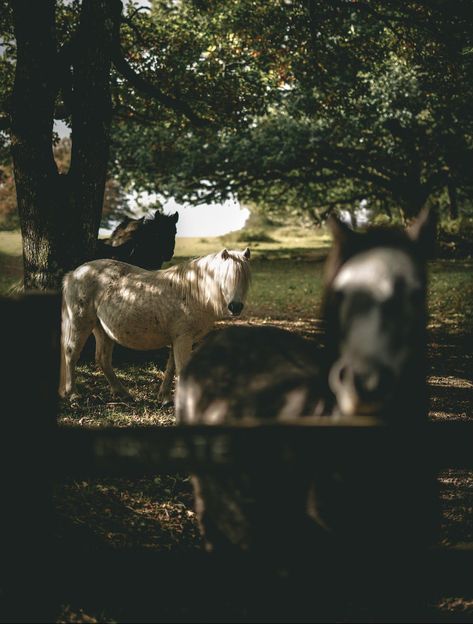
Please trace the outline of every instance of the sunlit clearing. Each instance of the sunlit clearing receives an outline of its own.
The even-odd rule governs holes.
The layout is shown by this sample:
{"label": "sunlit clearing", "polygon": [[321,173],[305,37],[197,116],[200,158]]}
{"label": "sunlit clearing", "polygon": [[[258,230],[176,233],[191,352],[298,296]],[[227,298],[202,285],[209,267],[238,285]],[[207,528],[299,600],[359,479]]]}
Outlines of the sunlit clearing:
{"label": "sunlit clearing", "polygon": [[176,211],[179,213],[179,220],[177,224],[177,237],[218,236],[225,234],[229,232],[241,229],[244,225],[250,213],[248,209],[240,206],[239,202],[231,200],[227,200],[224,204],[207,204],[200,206],[183,206],[178,204],[173,200],[169,200],[164,205],[164,211],[167,215]]}

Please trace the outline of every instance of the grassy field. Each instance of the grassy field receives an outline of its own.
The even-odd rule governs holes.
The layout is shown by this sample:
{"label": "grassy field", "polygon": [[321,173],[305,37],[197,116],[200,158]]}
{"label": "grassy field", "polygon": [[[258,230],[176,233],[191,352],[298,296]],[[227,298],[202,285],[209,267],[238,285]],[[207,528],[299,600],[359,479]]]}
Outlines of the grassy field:
{"label": "grassy field", "polygon": [[[119,479],[76,481],[58,484],[56,497],[61,521],[61,537],[78,541],[76,530],[108,548],[136,548],[166,550],[186,550],[198,547],[200,543],[193,509],[191,484],[186,476],[163,475],[153,479],[127,480]],[[242,249],[247,245],[251,248],[253,281],[244,317],[238,323],[277,324],[310,337],[316,337],[319,326],[323,263],[330,241],[327,235],[286,228],[272,232],[270,241],[245,241],[240,234],[216,239],[177,239],[174,262],[216,251],[224,247]],[[431,417],[439,419],[472,419],[473,367],[471,336],[473,327],[473,260],[436,260],[429,264],[430,360]],[[77,405],[62,404],[60,408],[60,424],[64,426],[85,427],[170,425],[174,422],[173,409],[158,409],[156,397],[167,355],[165,351],[144,354],[125,352],[117,349],[116,372],[133,394],[134,402],[112,401],[105,379],[86,358],[78,368],[82,398]],[[465,511],[473,506],[473,477],[450,472],[441,477],[445,542],[473,540],[473,529],[465,519]],[[21,241],[18,233],[0,232],[0,293],[5,294],[21,277]],[[98,621],[92,612],[83,620],[77,612],[85,606],[66,605],[63,618],[69,621]],[[457,504],[464,512],[455,512]]]}
{"label": "grassy field", "polygon": [[[249,246],[252,253],[252,268],[253,280],[245,316],[266,321],[288,319],[293,321],[318,318],[322,289],[322,276],[323,262],[330,244],[330,238],[326,232],[317,233],[293,228],[279,228],[271,233],[272,242],[245,241],[243,234],[214,238],[178,238],[172,265],[192,257],[209,254],[225,247],[239,249]],[[456,333],[467,333],[473,329],[473,260],[437,260],[429,264],[429,308],[431,328],[440,329]],[[6,295],[11,287],[19,282],[22,274],[21,239],[19,232],[0,232],[0,294]]]}
{"label": "grassy field", "polygon": [[[323,264],[330,242],[327,234],[292,228],[285,228],[272,231],[269,241],[245,241],[244,231],[221,238],[177,238],[174,263],[190,257],[207,254],[225,247],[242,249],[247,245],[251,247],[253,280],[245,312],[240,322],[279,324],[309,336],[316,335],[320,316]],[[117,349],[116,356],[118,373],[135,398],[133,403],[111,402],[108,387],[101,373],[86,359],[79,368],[79,377],[83,390],[83,399],[78,406],[63,405],[61,413],[61,422],[69,425],[108,426],[167,424],[173,422],[173,410],[158,410],[156,404],[156,394],[167,355],[166,350],[155,353],[134,354]],[[459,337],[471,335],[473,326],[473,262],[469,260],[438,260],[430,263],[429,272],[430,281],[429,294],[430,328],[433,336],[431,346],[439,344],[439,336]],[[21,242],[19,234],[14,232],[0,232],[0,288],[4,295],[10,286],[18,282],[21,275]],[[469,355],[464,353],[465,365],[470,362]],[[456,378],[462,380],[461,369]],[[437,415],[442,415],[442,409],[437,409]]]}
{"label": "grassy field", "polygon": [[11,286],[19,281],[22,275],[21,237],[19,232],[5,231],[0,231],[0,294],[6,294]]}

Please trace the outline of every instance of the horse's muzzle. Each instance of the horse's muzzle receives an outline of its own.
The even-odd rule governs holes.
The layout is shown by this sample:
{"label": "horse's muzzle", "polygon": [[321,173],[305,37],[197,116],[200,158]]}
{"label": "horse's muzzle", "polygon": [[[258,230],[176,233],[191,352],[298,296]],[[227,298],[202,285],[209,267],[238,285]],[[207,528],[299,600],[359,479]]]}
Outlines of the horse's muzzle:
{"label": "horse's muzzle", "polygon": [[356,368],[340,360],[333,365],[329,375],[329,384],[337,399],[337,403],[344,414],[348,416],[376,413],[382,411],[384,407],[392,397],[396,382],[395,375],[391,369],[380,364],[373,366]]}
{"label": "horse's muzzle", "polygon": [[244,304],[240,302],[234,301],[232,301],[228,304],[228,308],[232,316],[239,316],[243,310]]}

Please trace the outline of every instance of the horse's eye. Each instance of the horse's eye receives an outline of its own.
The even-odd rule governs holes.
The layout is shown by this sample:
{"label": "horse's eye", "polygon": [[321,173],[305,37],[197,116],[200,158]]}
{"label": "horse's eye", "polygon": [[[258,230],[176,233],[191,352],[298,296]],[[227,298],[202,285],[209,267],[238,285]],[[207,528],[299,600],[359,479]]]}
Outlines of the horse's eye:
{"label": "horse's eye", "polygon": [[368,313],[372,308],[374,304],[373,297],[367,292],[360,291],[352,293],[349,302],[349,309],[351,315],[360,315]]}

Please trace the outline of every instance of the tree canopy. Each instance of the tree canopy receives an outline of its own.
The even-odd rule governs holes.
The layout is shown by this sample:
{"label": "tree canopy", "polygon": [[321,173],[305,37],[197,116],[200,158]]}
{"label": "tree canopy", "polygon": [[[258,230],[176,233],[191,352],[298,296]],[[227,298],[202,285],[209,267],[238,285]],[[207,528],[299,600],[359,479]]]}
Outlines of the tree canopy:
{"label": "tree canopy", "polygon": [[199,127],[187,122],[173,123],[169,117],[163,124],[158,112],[138,96],[128,117],[113,124],[114,170],[121,180],[141,190],[157,190],[187,201],[220,200],[230,194],[273,208],[292,208],[321,220],[335,207],[352,205],[364,197],[386,212],[399,207],[406,218],[415,215],[426,202],[434,199],[450,207],[454,217],[459,205],[469,207],[473,158],[473,111],[471,107],[473,47],[468,2],[331,1],[286,2],[174,3],[154,3],[152,11],[141,13],[142,29],[158,47],[144,46],[140,51],[157,60],[162,49],[177,51],[183,26],[187,31],[184,60],[173,76],[187,101],[198,102],[198,113],[211,123]]}
{"label": "tree canopy", "polygon": [[[111,64],[109,74],[111,111],[109,176],[118,195],[125,189],[158,192],[187,202],[219,201],[231,195],[270,209],[301,213],[320,223],[334,208],[356,205],[362,198],[386,213],[400,209],[404,217],[413,217],[426,202],[436,201],[449,208],[451,216],[470,209],[473,144],[472,76],[473,60],[472,26],[468,0],[332,0],[178,0],[154,0],[143,7],[138,0],[127,2],[123,8],[118,0],[99,1],[109,19]],[[56,53],[49,71],[58,84],[54,98],[54,117],[72,124],[79,71],[73,62],[87,0],[41,0],[42,6],[54,6]],[[0,0],[0,129],[0,158],[7,163],[11,139],[7,130],[10,123],[17,51],[12,8],[23,0]],[[96,94],[84,60],[84,93]],[[0,185],[11,184],[11,177],[4,173]],[[71,141],[79,138],[76,122]]]}

